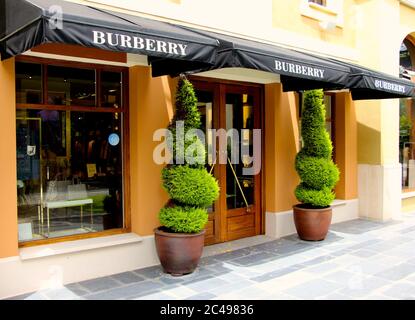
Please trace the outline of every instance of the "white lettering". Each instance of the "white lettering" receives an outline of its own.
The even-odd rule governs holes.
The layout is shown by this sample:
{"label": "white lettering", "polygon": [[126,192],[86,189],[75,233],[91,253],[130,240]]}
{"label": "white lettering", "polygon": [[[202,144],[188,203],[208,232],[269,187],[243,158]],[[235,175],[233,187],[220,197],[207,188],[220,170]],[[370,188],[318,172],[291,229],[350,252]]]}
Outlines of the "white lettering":
{"label": "white lettering", "polygon": [[103,32],[97,31],[93,31],[93,42],[97,44],[101,44],[100,45],[105,43],[106,42],[105,38],[105,34]]}
{"label": "white lettering", "polygon": [[405,93],[405,86],[396,84],[381,80],[375,80],[375,87],[381,89],[398,92]]}
{"label": "white lettering", "polygon": [[122,47],[126,47],[130,48],[132,47],[131,42],[131,37],[127,35],[120,35],[121,41],[121,45]]}
{"label": "white lettering", "polygon": [[177,55],[179,54],[177,50],[178,45],[175,43],[169,42],[168,45],[169,49],[168,50],[170,54],[173,54]]}
{"label": "white lettering", "polygon": [[[120,36],[119,34],[107,33],[107,38],[108,38],[107,40],[110,45],[114,46],[118,46],[119,44],[119,36]],[[114,37],[116,41],[114,43],[113,34],[114,36]]]}
{"label": "white lettering", "polygon": [[158,52],[162,52],[167,53],[166,42],[162,41],[157,41],[157,50]]}
{"label": "white lettering", "polygon": [[311,77],[318,78],[324,78],[324,76],[325,70],[306,66],[298,64],[284,62],[277,60],[275,60],[275,69],[278,71],[282,71],[291,73],[295,74],[299,74]]}
{"label": "white lettering", "polygon": [[169,42],[148,38],[115,33],[98,31],[92,31],[93,43],[100,45],[104,45],[106,44],[110,46],[126,48],[132,48],[138,50],[145,50],[149,51],[175,55],[186,56],[187,52],[188,45],[180,43]]}
{"label": "white lettering", "polygon": [[151,51],[156,51],[155,46],[155,40],[151,39],[147,39],[149,38],[145,39],[146,45],[146,50]]}
{"label": "white lettering", "polygon": [[186,53],[187,45],[181,44],[179,43],[178,45],[181,52],[182,57],[183,56],[186,56]]}
{"label": "white lettering", "polygon": [[139,37],[134,37],[134,48],[140,50],[144,49],[145,45],[144,44],[144,39],[143,39]]}

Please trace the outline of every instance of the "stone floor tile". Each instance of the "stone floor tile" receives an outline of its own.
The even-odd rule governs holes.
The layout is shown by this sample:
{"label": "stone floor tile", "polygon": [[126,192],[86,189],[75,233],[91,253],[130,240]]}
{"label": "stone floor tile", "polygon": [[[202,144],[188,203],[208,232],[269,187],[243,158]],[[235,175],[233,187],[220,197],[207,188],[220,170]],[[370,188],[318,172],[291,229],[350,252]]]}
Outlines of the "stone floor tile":
{"label": "stone floor tile", "polygon": [[197,292],[187,287],[180,285],[174,287],[168,286],[164,289],[161,291],[165,294],[167,294],[173,296],[174,298],[182,300],[194,295],[198,294]]}
{"label": "stone floor tile", "polygon": [[312,280],[294,287],[284,291],[286,294],[303,299],[311,300],[320,298],[334,292],[340,288],[339,284],[332,282],[327,281],[323,279],[314,279]]}
{"label": "stone floor tile", "polygon": [[82,298],[83,297],[77,294],[73,291],[65,287],[60,288],[43,290],[42,294],[46,296],[48,299],[53,300],[81,300]]}
{"label": "stone floor tile", "polygon": [[139,282],[134,284],[97,293],[85,296],[86,299],[91,300],[107,300],[120,299],[135,298],[144,295],[149,292],[154,292],[164,286],[161,283],[153,281],[147,280],[148,281]]}
{"label": "stone floor tile", "polygon": [[80,285],[85,288],[89,291],[92,292],[96,292],[111,289],[116,288],[121,286],[121,284],[110,277],[102,277],[104,278],[100,278],[79,282],[79,286]]}
{"label": "stone floor tile", "polygon": [[212,299],[216,297],[217,296],[213,294],[208,292],[204,292],[206,293],[200,293],[196,295],[186,298],[186,300],[208,300]]}
{"label": "stone floor tile", "polygon": [[150,279],[154,279],[159,278],[164,275],[163,268],[162,270],[161,266],[154,266],[146,268],[145,268],[132,271],[141,277],[144,277]]}
{"label": "stone floor tile", "polygon": [[333,293],[326,296],[322,296],[324,297],[319,298],[319,300],[353,300],[353,298],[348,296],[337,293]]}
{"label": "stone floor tile", "polygon": [[357,257],[366,258],[371,257],[377,255],[378,253],[377,251],[368,249],[363,249],[355,251],[354,251],[350,253],[350,255],[359,256]]}
{"label": "stone floor tile", "polygon": [[262,282],[277,278],[297,271],[300,269],[297,265],[296,267],[288,267],[277,270],[267,273],[251,278],[252,281],[258,282]]}
{"label": "stone floor tile", "polygon": [[315,274],[324,274],[332,271],[339,267],[339,265],[333,262],[327,262],[323,263],[309,267],[304,269],[305,272],[307,272]]}
{"label": "stone floor tile", "polygon": [[200,292],[209,291],[222,286],[223,286],[230,283],[222,279],[216,277],[214,278],[208,279],[188,284],[185,284],[185,286],[197,292]]}
{"label": "stone floor tile", "polygon": [[385,287],[391,284],[391,282],[383,279],[371,276],[367,276],[363,274],[362,275],[358,275],[349,282],[347,286],[346,286],[337,293],[352,297],[356,299],[367,296],[371,294],[380,288]]}
{"label": "stone floor tile", "polygon": [[383,295],[402,300],[403,299],[411,299],[411,300],[415,299],[415,286],[414,284],[404,283],[396,283],[391,286],[387,289],[382,292]]}
{"label": "stone floor tile", "polygon": [[222,286],[217,287],[210,290],[208,291],[216,295],[238,291],[251,286],[255,284],[252,281],[244,279],[243,279],[236,282],[231,282],[226,284]]}
{"label": "stone floor tile", "polygon": [[138,297],[131,299],[133,300],[177,300],[177,298],[172,295],[167,294],[164,292],[158,292],[154,293],[148,294]]}
{"label": "stone floor tile", "polygon": [[86,290],[87,289],[83,287],[78,283],[75,283],[71,284],[65,285],[65,289],[66,288],[75,294],[79,296],[83,296],[90,293],[90,292]]}
{"label": "stone floor tile", "polygon": [[120,282],[124,284],[129,284],[138,282],[146,280],[145,279],[145,278],[138,275],[134,272],[126,272],[124,273],[116,274],[111,276],[111,277]]}
{"label": "stone floor tile", "polygon": [[270,260],[273,256],[273,254],[268,252],[260,252],[262,253],[253,254],[238,258],[230,260],[229,263],[234,264],[241,266],[250,266],[259,264],[264,263]]}
{"label": "stone floor tile", "polygon": [[6,299],[7,300],[51,300],[47,296],[40,291],[39,292],[35,292],[27,294],[25,294],[10,298]]}
{"label": "stone floor tile", "polygon": [[374,276],[389,280],[396,281],[400,280],[411,275],[415,275],[415,269],[414,265],[406,263],[403,263],[378,273]]}

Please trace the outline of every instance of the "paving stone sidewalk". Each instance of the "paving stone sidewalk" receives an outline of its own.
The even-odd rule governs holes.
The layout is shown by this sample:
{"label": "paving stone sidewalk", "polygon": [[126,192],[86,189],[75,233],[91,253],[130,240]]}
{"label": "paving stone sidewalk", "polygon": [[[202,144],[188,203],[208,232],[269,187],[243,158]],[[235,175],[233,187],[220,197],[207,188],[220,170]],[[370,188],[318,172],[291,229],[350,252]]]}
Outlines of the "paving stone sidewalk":
{"label": "paving stone sidewalk", "polygon": [[[342,300],[359,299],[415,299],[415,215],[405,215],[401,221],[385,223],[357,220],[332,225],[330,233],[325,241],[316,243],[302,241],[295,235],[271,241],[263,236],[261,243],[227,252],[226,246],[206,247],[206,251],[223,253],[203,257],[199,268],[193,274],[178,278],[164,274],[159,266],[152,267],[73,284],[16,297],[13,299],[85,299],[89,300],[118,299],[170,300],[181,299],[201,300],[218,299],[242,300],[247,299],[275,300],[310,299]],[[246,245],[251,240],[244,240]]]}

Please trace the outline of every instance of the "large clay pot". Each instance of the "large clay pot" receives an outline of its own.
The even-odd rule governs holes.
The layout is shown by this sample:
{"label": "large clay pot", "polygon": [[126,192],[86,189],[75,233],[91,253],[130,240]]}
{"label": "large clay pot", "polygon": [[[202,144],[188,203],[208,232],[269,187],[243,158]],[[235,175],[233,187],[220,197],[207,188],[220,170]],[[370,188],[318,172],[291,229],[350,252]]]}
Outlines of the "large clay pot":
{"label": "large clay pot", "polygon": [[328,232],[331,223],[332,215],[332,209],[331,207],[320,209],[312,209],[308,208],[303,205],[296,205],[293,207],[294,215],[294,220],[297,232],[300,239],[308,241],[320,241],[324,240]]}
{"label": "large clay pot", "polygon": [[196,269],[203,251],[205,230],[197,234],[177,233],[170,233],[165,231],[161,228],[157,228],[154,230],[155,236],[155,240],[157,252],[164,272],[171,274],[173,276],[179,276],[191,273]]}

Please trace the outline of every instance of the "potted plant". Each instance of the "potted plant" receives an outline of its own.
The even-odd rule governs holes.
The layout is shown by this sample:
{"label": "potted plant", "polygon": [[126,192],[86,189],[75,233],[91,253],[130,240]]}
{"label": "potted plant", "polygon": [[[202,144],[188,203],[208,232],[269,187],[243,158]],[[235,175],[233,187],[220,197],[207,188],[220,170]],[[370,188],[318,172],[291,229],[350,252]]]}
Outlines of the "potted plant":
{"label": "potted plant", "polygon": [[[205,228],[208,218],[207,208],[215,202],[219,195],[219,187],[217,181],[205,168],[206,151],[205,146],[196,134],[189,139],[184,139],[191,130],[201,128],[201,117],[197,107],[197,101],[192,84],[186,78],[180,78],[176,98],[176,108],[175,115],[168,128],[172,134],[170,143],[168,142],[169,148],[173,156],[173,164],[170,164],[162,170],[163,187],[168,193],[171,199],[159,213],[159,219],[162,226],[155,229],[155,239],[157,252],[164,271],[175,276],[185,275],[193,272],[197,266],[203,251]],[[177,130],[180,124],[183,130]],[[181,156],[181,161],[177,161]]]}
{"label": "potted plant", "polygon": [[301,182],[295,190],[296,197],[301,203],[293,207],[294,215],[294,220],[298,235],[302,240],[313,241],[319,241],[324,240],[328,232],[332,216],[332,211],[331,204],[335,197],[333,190],[339,179],[339,171],[332,159],[332,143],[325,126],[325,107],[323,101],[323,90],[311,90],[305,92],[303,110],[301,122],[301,132],[303,140],[303,147],[297,155],[295,163],[296,170],[299,175]]}

